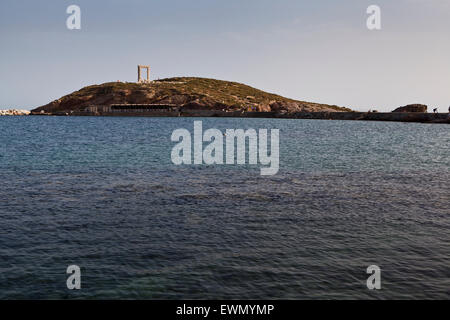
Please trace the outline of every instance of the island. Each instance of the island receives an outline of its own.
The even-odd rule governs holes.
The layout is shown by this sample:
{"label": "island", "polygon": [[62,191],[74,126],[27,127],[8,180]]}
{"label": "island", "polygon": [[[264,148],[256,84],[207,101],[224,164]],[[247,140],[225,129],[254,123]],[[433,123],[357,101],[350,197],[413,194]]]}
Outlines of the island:
{"label": "island", "polygon": [[344,120],[360,120],[449,123],[448,114],[435,114],[419,112],[400,112],[390,113],[368,112],[357,112],[345,107],[296,100],[265,92],[241,83],[204,78],[188,77],[178,77],[151,81],[125,82],[120,81],[88,86],[30,111],[32,115],[96,116],[127,116],[180,117],[249,117],[272,118],[311,119]]}

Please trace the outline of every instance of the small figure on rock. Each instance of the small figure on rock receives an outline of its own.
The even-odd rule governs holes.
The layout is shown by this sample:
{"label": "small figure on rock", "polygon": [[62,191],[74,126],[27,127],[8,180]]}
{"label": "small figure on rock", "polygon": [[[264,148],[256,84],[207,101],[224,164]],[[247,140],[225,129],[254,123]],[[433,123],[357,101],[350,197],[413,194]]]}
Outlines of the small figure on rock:
{"label": "small figure on rock", "polygon": [[433,111],[433,113],[437,113],[438,109],[436,108],[434,108]]}

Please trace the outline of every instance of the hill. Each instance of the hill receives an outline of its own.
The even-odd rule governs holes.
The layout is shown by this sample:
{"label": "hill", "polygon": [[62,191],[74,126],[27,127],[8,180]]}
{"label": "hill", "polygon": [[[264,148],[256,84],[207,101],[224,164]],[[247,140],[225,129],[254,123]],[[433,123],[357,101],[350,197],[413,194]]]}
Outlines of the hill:
{"label": "hill", "polygon": [[171,104],[190,109],[206,109],[249,110],[264,112],[272,111],[299,112],[303,111],[308,112],[331,111],[329,112],[350,111],[350,109],[329,105],[293,100],[278,95],[265,92],[240,83],[202,78],[182,77],[157,80],[150,83],[133,83],[113,82],[88,86],[45,105],[32,110],[32,112],[59,112],[82,111],[87,107],[93,105],[132,104]]}

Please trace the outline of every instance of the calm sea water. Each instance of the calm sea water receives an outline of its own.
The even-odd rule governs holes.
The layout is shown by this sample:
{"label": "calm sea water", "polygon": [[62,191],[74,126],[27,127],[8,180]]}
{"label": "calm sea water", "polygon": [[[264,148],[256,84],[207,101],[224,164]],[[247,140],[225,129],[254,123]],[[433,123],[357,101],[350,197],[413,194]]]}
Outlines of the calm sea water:
{"label": "calm sea water", "polygon": [[[0,122],[0,298],[156,298],[180,299],[217,298],[357,299],[364,298],[450,298],[450,127],[446,125],[343,121],[203,118],[203,128],[280,128],[280,172],[275,176],[261,177],[258,166],[174,166],[170,159],[172,131],[177,128],[193,129],[194,118],[23,117],[1,117]],[[82,274],[82,290],[72,292],[66,288],[66,267],[71,264],[80,265]],[[373,264],[380,266],[382,273],[382,291],[369,291],[366,286],[366,268]]]}

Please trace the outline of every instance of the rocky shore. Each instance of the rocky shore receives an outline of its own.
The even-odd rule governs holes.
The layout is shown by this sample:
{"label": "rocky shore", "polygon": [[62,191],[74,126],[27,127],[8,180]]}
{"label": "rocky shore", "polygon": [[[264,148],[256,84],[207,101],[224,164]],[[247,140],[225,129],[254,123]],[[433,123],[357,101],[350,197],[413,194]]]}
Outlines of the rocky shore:
{"label": "rocky shore", "polygon": [[8,109],[10,110],[0,110],[0,116],[21,116],[30,115],[31,113],[30,111],[26,110]]}
{"label": "rocky shore", "polygon": [[109,116],[132,117],[206,117],[261,118],[296,119],[336,120],[376,121],[410,122],[425,123],[445,123],[450,124],[450,113],[430,113],[408,112],[401,112],[397,113],[393,112],[294,112],[290,113],[284,112],[256,112],[234,111],[208,110],[192,110],[186,109],[184,110],[154,112],[156,111],[132,112],[91,112],[81,111],[68,113],[64,112],[42,113],[32,113],[32,115],[39,116],[44,116],[48,115],[57,116]]}

